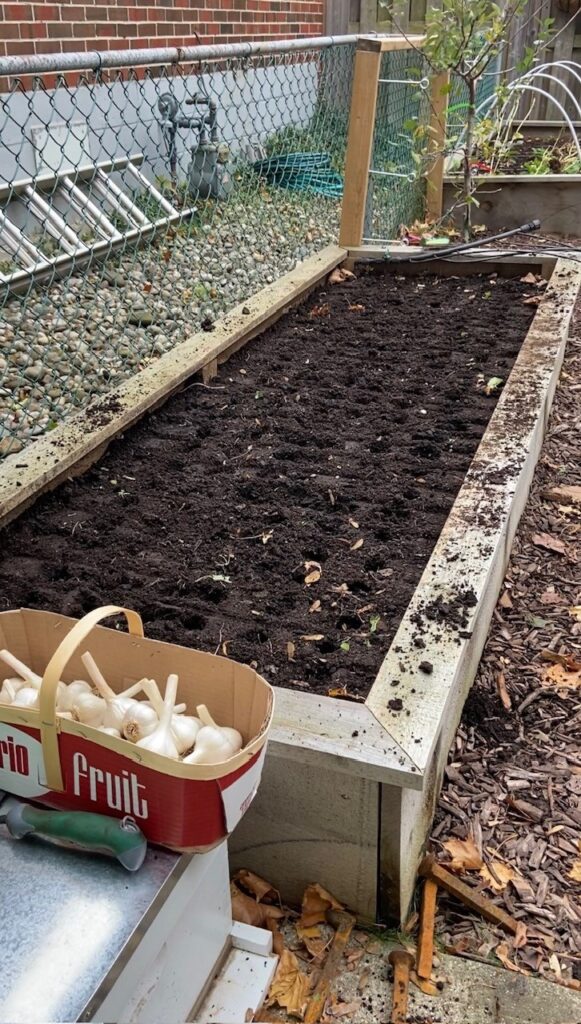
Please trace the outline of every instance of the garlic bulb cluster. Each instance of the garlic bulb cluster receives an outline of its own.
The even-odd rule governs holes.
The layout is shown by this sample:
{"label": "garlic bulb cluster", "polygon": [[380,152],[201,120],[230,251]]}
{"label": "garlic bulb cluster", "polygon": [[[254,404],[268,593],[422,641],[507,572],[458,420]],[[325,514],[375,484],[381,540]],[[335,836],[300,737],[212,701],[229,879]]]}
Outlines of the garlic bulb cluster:
{"label": "garlic bulb cluster", "polygon": [[[163,698],[154,679],[143,678],[119,694],[109,685],[90,652],[85,652],[80,658],[92,683],[79,679],[67,684],[59,680],[57,691],[57,715],[96,729],[111,737],[126,740],[153,753],[189,764],[216,764],[228,760],[243,747],[243,739],[237,729],[217,724],[204,704],[197,707],[197,716],[185,714],[186,704],[176,704],[178,676],[172,673],[168,677]],[[0,704],[35,710],[39,709],[39,694],[42,678],[7,650],[0,650],[0,658],[16,675],[4,680],[0,688]],[[147,699],[135,699],[142,691]]]}

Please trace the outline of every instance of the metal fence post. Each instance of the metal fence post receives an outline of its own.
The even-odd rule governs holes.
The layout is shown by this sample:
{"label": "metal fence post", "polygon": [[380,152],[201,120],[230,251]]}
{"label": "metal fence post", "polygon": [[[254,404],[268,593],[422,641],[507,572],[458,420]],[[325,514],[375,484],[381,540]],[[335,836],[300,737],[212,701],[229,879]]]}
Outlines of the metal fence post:
{"label": "metal fence post", "polygon": [[433,76],[431,80],[430,102],[429,151],[434,154],[433,161],[427,173],[426,213],[429,219],[438,220],[442,217],[443,207],[443,192],[446,134],[446,127],[450,77],[449,72],[445,71]]}
{"label": "metal fence post", "polygon": [[348,248],[360,246],[362,242],[370,166],[372,152],[379,77],[382,54],[380,40],[367,39],[359,41],[355,57],[352,94],[346,155],[344,188],[339,239],[339,244]]}

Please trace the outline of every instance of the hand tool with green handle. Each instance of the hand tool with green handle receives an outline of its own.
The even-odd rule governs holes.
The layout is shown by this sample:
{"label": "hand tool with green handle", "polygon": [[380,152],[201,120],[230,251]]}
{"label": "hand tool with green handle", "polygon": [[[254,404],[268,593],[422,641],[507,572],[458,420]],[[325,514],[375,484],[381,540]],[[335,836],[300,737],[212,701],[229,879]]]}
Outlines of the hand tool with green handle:
{"label": "hand tool with green handle", "polygon": [[[0,813],[0,822],[6,825],[12,837],[17,838],[36,836],[51,843],[81,851],[99,853],[114,857],[129,871],[137,871],[142,864],[146,854],[147,844],[145,837],[133,819],[127,816],[121,819],[88,812],[47,810],[22,803],[13,803],[6,813]],[[0,802],[3,796],[0,792]]]}

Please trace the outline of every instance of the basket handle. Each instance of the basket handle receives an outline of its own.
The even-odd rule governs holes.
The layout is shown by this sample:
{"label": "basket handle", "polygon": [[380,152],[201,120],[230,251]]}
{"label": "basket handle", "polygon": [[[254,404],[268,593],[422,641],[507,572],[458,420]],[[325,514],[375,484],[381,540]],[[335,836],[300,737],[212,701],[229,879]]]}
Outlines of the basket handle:
{"label": "basket handle", "polygon": [[56,706],[57,686],[68,661],[97,624],[103,619],[116,614],[125,615],[130,635],[144,637],[143,624],[140,616],[137,612],[117,606],[111,605],[92,610],[75,624],[59,645],[46,666],[39,693],[40,728],[46,783],[51,790],[63,792],[64,787],[59,754]]}

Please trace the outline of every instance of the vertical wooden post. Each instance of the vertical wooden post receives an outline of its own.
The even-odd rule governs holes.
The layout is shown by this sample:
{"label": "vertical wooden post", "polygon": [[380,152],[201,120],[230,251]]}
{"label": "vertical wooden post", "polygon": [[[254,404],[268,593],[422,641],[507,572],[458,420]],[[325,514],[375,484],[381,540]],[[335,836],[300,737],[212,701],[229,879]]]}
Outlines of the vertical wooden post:
{"label": "vertical wooden post", "polygon": [[380,40],[361,40],[356,51],[349,123],[339,244],[347,248],[360,246],[362,242],[370,163],[372,154],[379,76],[382,56]]}
{"label": "vertical wooden post", "polygon": [[429,151],[436,154],[426,176],[427,180],[426,211],[429,219],[439,220],[442,215],[443,207],[444,152],[446,140],[446,125],[450,76],[448,71],[433,75],[431,82],[431,106]]}

